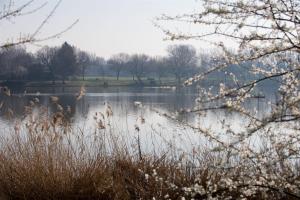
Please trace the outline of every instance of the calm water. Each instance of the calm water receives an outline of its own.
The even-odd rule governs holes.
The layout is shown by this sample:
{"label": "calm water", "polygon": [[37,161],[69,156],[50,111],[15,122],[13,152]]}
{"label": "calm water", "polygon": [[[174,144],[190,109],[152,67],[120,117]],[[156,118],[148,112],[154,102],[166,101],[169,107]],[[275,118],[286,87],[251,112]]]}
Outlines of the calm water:
{"label": "calm water", "polygon": [[[51,97],[55,96],[59,98],[58,102],[65,110],[70,105],[72,112],[72,121],[76,122],[92,115],[96,112],[102,110],[108,104],[112,107],[115,114],[121,117],[131,116],[139,116],[139,110],[135,104],[135,102],[142,102],[143,107],[152,108],[156,108],[162,111],[170,113],[183,108],[190,108],[194,106],[197,95],[196,90],[189,88],[180,89],[168,88],[132,88],[122,87],[120,88],[86,88],[86,94],[80,100],[76,100],[76,94],[79,92],[80,88],[28,88],[23,92],[14,92],[10,97],[6,97],[2,101],[5,105],[13,110],[14,114],[13,118],[20,118],[24,113],[24,107],[30,105],[30,101],[34,101],[37,97],[39,100],[39,104],[48,107],[51,112],[55,112],[56,108],[51,101]],[[5,112],[3,108],[0,116],[2,120],[5,120]]]}
{"label": "calm water", "polygon": [[[26,91],[13,92],[13,95],[0,100],[6,105],[1,109],[0,118],[1,131],[6,132],[13,127],[12,124],[22,119],[25,114],[25,106],[30,105],[31,101],[35,102],[37,98],[39,101],[38,105],[48,108],[49,113],[57,112],[58,106],[51,101],[52,96],[58,97],[58,104],[65,110],[71,109],[69,115],[69,119],[72,124],[87,133],[92,132],[96,127],[96,123],[94,119],[95,113],[100,112],[105,114],[108,104],[112,109],[113,113],[108,122],[115,135],[131,144],[136,139],[138,135],[142,141],[144,150],[149,149],[162,150],[174,146],[179,149],[190,149],[203,144],[204,139],[200,134],[176,121],[169,119],[162,115],[164,112],[170,114],[183,108],[192,108],[195,104],[195,100],[198,96],[197,91],[192,88],[184,88],[180,89],[170,88],[86,88],[86,95],[77,101],[75,94],[79,92],[80,88],[27,88]],[[242,127],[243,119],[239,116],[226,113],[222,111],[208,113],[204,118],[198,118],[193,115],[177,115],[176,119],[194,124],[205,124],[205,127],[222,130],[221,123],[224,118],[230,123],[237,128]],[[264,110],[265,104],[260,100],[255,99],[249,103],[249,107],[255,107],[259,110]],[[141,102],[142,106],[137,106],[138,102]],[[9,112],[7,108],[11,109]]]}

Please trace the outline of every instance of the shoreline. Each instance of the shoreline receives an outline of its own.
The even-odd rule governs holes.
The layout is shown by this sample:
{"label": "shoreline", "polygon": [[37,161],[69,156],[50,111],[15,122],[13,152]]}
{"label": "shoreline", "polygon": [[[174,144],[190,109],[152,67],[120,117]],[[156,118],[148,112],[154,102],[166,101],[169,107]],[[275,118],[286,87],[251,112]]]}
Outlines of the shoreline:
{"label": "shoreline", "polygon": [[0,81],[0,85],[4,86],[19,87],[23,87],[25,88],[30,87],[34,88],[35,87],[50,87],[54,88],[59,87],[79,87],[83,86],[88,87],[104,87],[102,88],[111,87],[173,87],[177,85],[175,80],[167,80],[161,81],[161,83],[156,82],[152,82],[148,80],[143,80],[143,83],[141,84],[136,81],[126,79],[120,80],[115,80],[109,79],[107,80],[69,80],[64,82],[66,83],[63,83],[59,80],[54,83],[51,81],[42,81],[12,80],[2,80]]}

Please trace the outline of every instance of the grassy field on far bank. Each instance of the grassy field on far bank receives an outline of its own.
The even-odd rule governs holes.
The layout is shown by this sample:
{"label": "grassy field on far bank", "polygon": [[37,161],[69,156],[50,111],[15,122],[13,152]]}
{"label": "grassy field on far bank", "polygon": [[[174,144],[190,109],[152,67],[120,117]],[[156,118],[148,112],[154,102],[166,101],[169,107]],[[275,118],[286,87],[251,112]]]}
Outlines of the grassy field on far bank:
{"label": "grassy field on far bank", "polygon": [[176,79],[175,79],[171,77],[165,77],[160,80],[156,79],[152,79],[144,78],[142,79],[143,83],[141,85],[137,80],[133,80],[132,77],[120,77],[118,81],[115,77],[111,77],[89,76],[82,80],[82,77],[75,77],[68,80],[67,80],[64,85],[61,80],[56,80],[54,85],[52,81],[24,81],[26,87],[41,87],[41,86],[45,87],[49,86],[53,87],[54,86],[58,87],[63,86],[75,87],[84,85],[87,87],[99,87],[120,86],[134,86],[138,85],[147,86],[172,86],[176,85]]}
{"label": "grassy field on far bank", "polygon": [[[61,79],[56,80],[54,84],[51,80],[0,80],[0,84],[8,86],[16,87],[78,87],[82,86],[91,87],[120,87],[124,86],[128,87],[132,86],[153,87],[165,87],[163,86],[170,87],[177,86],[177,80],[173,77],[164,77],[159,80],[158,78],[148,78],[146,77],[142,78],[142,84],[137,79],[133,80],[132,77],[119,77],[118,81],[117,78],[113,76],[86,76],[84,80],[79,76],[75,77],[72,77],[65,81],[64,85]],[[207,78],[199,82],[200,85],[205,86],[214,86],[218,87],[221,80],[215,77],[213,78]],[[233,81],[229,79],[225,81],[228,85],[233,84]],[[241,80],[241,82],[246,83],[252,80]],[[185,80],[186,79],[182,78],[182,85]],[[270,84],[274,86],[274,81]]]}

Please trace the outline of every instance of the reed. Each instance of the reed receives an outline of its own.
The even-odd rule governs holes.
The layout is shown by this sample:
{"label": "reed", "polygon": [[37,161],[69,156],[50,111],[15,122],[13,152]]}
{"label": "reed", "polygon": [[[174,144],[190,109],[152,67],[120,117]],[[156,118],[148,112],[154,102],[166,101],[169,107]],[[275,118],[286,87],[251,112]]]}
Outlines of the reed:
{"label": "reed", "polygon": [[[297,188],[293,187],[300,180],[298,176],[290,179],[291,186],[283,185],[287,180],[282,181],[271,176],[267,177],[257,170],[251,167],[251,163],[243,163],[241,158],[226,160],[233,166],[235,162],[238,168],[226,168],[226,163],[220,164],[226,155],[207,150],[203,147],[201,151],[193,153],[193,158],[175,157],[167,151],[156,154],[138,152],[127,145],[115,136],[108,124],[113,110],[108,106],[106,112],[95,115],[94,119],[97,125],[94,132],[85,132],[81,129],[70,124],[67,117],[68,110],[64,111],[58,108],[56,113],[49,114],[45,108],[39,108],[38,111],[33,111],[34,103],[26,109],[26,114],[23,120],[16,122],[9,133],[1,136],[0,145],[0,192],[3,199],[181,199],[299,199]],[[266,174],[276,174],[277,169],[270,165]],[[52,98],[54,104],[58,104],[58,99]],[[143,144],[137,144],[138,148]]]}

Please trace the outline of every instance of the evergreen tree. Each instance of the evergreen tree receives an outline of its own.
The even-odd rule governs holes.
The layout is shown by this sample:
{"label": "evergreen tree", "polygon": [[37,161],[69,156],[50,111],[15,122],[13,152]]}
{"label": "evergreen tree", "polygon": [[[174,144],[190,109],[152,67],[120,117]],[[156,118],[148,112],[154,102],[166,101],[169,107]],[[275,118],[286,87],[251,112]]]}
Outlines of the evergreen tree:
{"label": "evergreen tree", "polygon": [[66,41],[58,51],[55,57],[55,70],[56,74],[60,76],[62,78],[63,84],[65,84],[65,80],[70,76],[74,74],[75,74],[77,66],[76,61],[76,55],[73,47],[71,46],[70,46]]}

